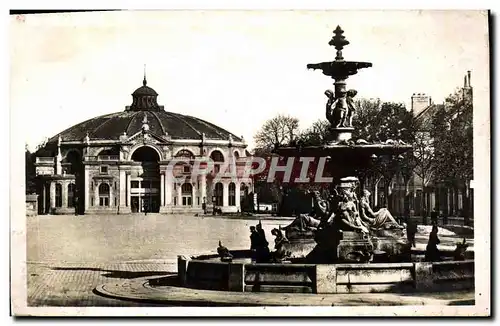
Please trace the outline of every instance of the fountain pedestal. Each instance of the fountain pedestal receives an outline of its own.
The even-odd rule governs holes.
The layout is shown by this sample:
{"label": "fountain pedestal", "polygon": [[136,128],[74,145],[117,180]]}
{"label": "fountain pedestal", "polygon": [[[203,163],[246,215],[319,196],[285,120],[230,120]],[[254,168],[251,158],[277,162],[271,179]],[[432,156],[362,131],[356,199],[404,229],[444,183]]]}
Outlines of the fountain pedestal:
{"label": "fountain pedestal", "polygon": [[351,127],[339,127],[337,128],[331,128],[331,135],[332,139],[331,143],[333,144],[350,140],[352,138],[352,134],[355,128]]}

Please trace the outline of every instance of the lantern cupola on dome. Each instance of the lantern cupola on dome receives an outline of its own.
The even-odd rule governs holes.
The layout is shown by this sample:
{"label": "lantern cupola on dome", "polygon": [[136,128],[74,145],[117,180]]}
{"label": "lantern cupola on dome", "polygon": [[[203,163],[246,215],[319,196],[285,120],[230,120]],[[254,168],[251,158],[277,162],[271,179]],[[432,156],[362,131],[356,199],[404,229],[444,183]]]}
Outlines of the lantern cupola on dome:
{"label": "lantern cupola on dome", "polygon": [[143,86],[136,89],[132,94],[133,99],[133,103],[128,107],[127,106],[127,111],[159,111],[163,109],[163,107],[158,105],[157,99],[158,93],[153,89],[147,85],[146,73],[144,72]]}

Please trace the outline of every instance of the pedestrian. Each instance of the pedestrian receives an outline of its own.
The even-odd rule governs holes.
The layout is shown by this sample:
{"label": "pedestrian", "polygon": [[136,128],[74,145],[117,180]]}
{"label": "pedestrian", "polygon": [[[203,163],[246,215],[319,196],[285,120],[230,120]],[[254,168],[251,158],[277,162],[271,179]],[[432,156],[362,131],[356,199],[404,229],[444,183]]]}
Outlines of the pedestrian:
{"label": "pedestrian", "polygon": [[75,216],[79,215],[78,214],[78,197],[74,197],[73,204]]}
{"label": "pedestrian", "polygon": [[143,208],[145,215],[146,216],[147,216],[148,210],[148,205],[146,201],[144,201]]}
{"label": "pedestrian", "polygon": [[407,238],[411,246],[412,247],[416,247],[415,236],[418,230],[417,223],[411,219],[408,219],[407,228]]}
{"label": "pedestrian", "polygon": [[434,207],[433,211],[431,213],[431,224],[439,225],[438,224],[438,222],[439,212],[438,212],[436,207]]}
{"label": "pedestrian", "polygon": [[265,235],[265,231],[263,230],[261,222],[259,220],[259,224],[257,224],[256,229],[257,235],[258,233],[258,238],[256,252],[256,261],[259,263],[263,263],[268,262],[270,257],[268,256],[270,255],[269,244],[267,240]]}
{"label": "pedestrian", "polygon": [[250,233],[251,231],[250,239],[251,243],[250,248],[252,261],[256,261],[257,259],[257,252],[259,245],[260,236],[256,230],[255,226],[250,226]]}
{"label": "pedestrian", "polygon": [[430,262],[440,261],[440,254],[439,250],[437,246],[440,242],[439,238],[438,237],[438,228],[437,224],[433,224],[431,233],[430,234],[428,243],[426,248],[425,257],[425,261]]}

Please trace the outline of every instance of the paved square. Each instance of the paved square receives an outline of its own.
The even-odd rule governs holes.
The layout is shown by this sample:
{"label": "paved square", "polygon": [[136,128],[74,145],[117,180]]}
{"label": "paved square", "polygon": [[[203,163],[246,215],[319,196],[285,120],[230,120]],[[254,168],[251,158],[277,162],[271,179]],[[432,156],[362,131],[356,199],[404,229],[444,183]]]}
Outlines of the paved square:
{"label": "paved square", "polygon": [[[136,304],[103,298],[92,293],[93,289],[100,284],[112,281],[117,278],[129,278],[164,275],[177,271],[177,255],[182,254],[190,255],[206,253],[215,253],[219,239],[230,249],[247,249],[249,245],[249,226],[257,224],[258,220],[227,219],[218,217],[200,217],[189,215],[132,214],[130,215],[116,215],[54,216],[44,215],[27,218],[28,304],[32,306],[47,305],[84,306],[109,305],[128,306]],[[290,220],[263,220],[262,224],[269,238],[271,229],[279,224],[283,226],[288,224]]]}
{"label": "paved square", "polygon": [[[132,214],[130,215],[116,215],[54,216],[44,215],[27,218],[27,257],[28,305],[33,306],[140,306],[141,304],[104,298],[91,292],[97,285],[119,279],[131,279],[141,277],[156,277],[177,272],[177,254],[194,255],[208,253],[215,253],[219,240],[230,249],[249,249],[249,226],[257,224],[258,220],[254,218],[242,219],[185,215]],[[263,219],[262,223],[272,249],[273,239],[269,231],[274,227],[288,225],[291,219],[275,220]],[[417,249],[425,250],[428,233],[417,234]],[[447,230],[443,230],[441,246],[452,247],[458,238],[444,236]]]}

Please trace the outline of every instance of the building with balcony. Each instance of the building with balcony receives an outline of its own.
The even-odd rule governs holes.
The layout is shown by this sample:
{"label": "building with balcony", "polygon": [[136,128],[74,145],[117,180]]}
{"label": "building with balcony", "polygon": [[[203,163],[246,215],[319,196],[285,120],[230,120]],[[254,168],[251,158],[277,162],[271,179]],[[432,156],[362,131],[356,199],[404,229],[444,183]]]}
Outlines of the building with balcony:
{"label": "building with balcony", "polygon": [[[157,102],[158,93],[148,85],[144,77],[143,85],[132,93],[133,102],[122,111],[96,117],[73,126],[50,138],[44,146],[36,152],[36,169],[39,214],[114,214],[134,213],[143,211],[165,213],[200,213],[204,205],[210,211],[214,206],[224,213],[241,211],[240,204],[243,197],[253,190],[252,179],[243,173],[249,153],[243,137],[239,137],[209,122],[193,117],[165,111]],[[202,162],[209,159],[214,163],[208,165]],[[227,173],[221,177],[218,172],[222,170]],[[213,165],[210,173],[206,171]]]}

